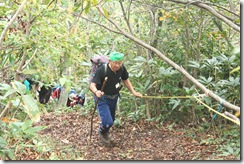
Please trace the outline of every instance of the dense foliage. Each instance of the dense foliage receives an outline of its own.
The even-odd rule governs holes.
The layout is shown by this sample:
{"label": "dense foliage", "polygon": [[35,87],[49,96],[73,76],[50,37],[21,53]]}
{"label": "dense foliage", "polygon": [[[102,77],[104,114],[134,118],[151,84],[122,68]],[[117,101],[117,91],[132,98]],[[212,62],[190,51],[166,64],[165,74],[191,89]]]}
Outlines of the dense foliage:
{"label": "dense foliage", "polygon": [[[5,36],[4,31],[13,16],[23,2],[7,0],[0,3],[0,31],[1,35],[0,48],[0,61],[1,65],[0,72],[0,97],[1,127],[4,131],[0,138],[0,146],[5,148],[0,150],[0,154],[13,159],[18,144],[31,141],[38,143],[32,134],[43,128],[32,128],[30,120],[37,121],[40,114],[55,111],[56,103],[41,104],[36,100],[34,92],[26,92],[21,78],[23,74],[35,80],[41,85],[53,86],[61,83],[68,88],[74,87],[79,91],[83,90],[87,96],[85,111],[88,115],[93,107],[92,95],[89,90],[87,80],[90,67],[90,58],[96,54],[107,54],[111,51],[120,51],[126,55],[124,63],[130,74],[130,79],[135,89],[144,95],[153,96],[165,96],[169,98],[148,98],[138,99],[131,96],[126,88],[121,89],[121,97],[116,124],[123,124],[124,117],[133,122],[141,120],[155,121],[159,124],[170,122],[177,124],[190,124],[220,127],[224,124],[230,126],[238,126],[220,116],[212,121],[213,112],[192,98],[174,98],[174,96],[198,96],[204,93],[182,74],[160,58],[151,50],[124,36],[108,19],[112,19],[120,28],[152,46],[161,52],[175,63],[181,66],[198,81],[226,101],[240,107],[240,33],[203,7],[199,7],[197,3],[188,3],[184,1],[160,1],[156,0],[134,1],[107,0],[99,2],[95,0],[84,0],[78,1],[60,0],[54,1],[48,0],[30,1],[26,3],[14,22],[10,25]],[[238,0],[222,1],[209,0],[202,3],[223,14],[236,25],[240,26],[240,5]],[[216,111],[221,104],[204,95],[201,100]],[[18,119],[21,123],[8,124],[3,121],[6,117],[9,121],[13,118]],[[239,140],[239,131],[235,129],[233,133],[235,139]],[[235,112],[223,107],[222,112],[227,111],[235,115]],[[104,16],[98,10],[98,6],[103,9]],[[64,111],[71,110],[64,107]]]}

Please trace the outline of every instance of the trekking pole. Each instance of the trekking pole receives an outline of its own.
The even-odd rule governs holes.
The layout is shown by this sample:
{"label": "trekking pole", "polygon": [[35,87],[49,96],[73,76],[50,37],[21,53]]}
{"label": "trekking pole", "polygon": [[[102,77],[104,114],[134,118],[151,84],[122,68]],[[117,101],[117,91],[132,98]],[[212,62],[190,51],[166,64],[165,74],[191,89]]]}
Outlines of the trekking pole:
{"label": "trekking pole", "polygon": [[[96,100],[94,108],[91,119],[91,123],[90,136],[90,140],[89,140],[91,143],[91,139],[93,128],[93,120],[94,114],[96,110],[97,105],[100,100],[99,96],[98,98],[97,96],[97,100]],[[107,81],[108,77],[105,77],[105,78],[102,85],[101,91],[103,91]]]}

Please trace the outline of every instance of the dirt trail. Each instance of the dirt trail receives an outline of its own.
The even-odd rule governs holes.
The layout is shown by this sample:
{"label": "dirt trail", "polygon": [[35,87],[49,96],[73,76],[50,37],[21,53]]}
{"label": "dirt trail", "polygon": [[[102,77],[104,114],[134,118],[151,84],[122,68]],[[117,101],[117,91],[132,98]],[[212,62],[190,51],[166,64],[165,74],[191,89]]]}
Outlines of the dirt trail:
{"label": "dirt trail", "polygon": [[[143,122],[136,123],[128,122],[121,127],[113,127],[111,130],[111,136],[113,140],[113,144],[109,146],[101,145],[99,141],[97,131],[99,124],[99,120],[98,116],[94,116],[92,140],[90,144],[88,144],[90,132],[90,119],[76,112],[68,113],[57,115],[50,113],[41,117],[41,121],[37,125],[45,125],[49,127],[40,132],[43,137],[50,137],[58,142],[60,145],[69,146],[78,152],[80,152],[80,157],[77,159],[84,160],[214,160],[223,158],[226,160],[233,160],[233,157],[216,157],[217,145],[208,145],[200,144],[200,141],[207,138],[209,134],[187,134],[186,127],[174,126],[172,130],[166,128],[166,125],[158,127],[158,125],[153,123]],[[26,157],[22,153],[23,159]]]}

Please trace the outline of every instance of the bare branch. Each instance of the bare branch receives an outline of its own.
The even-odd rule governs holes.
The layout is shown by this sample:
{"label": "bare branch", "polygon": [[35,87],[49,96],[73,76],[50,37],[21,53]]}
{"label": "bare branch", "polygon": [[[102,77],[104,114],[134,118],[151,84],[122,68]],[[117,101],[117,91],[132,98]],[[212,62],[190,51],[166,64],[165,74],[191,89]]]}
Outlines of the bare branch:
{"label": "bare branch", "polygon": [[[131,34],[133,34],[133,32],[128,19],[127,20],[126,14],[124,8],[124,7],[121,1],[119,1],[123,14],[125,20]],[[129,13],[128,16],[129,18]]]}
{"label": "bare branch", "polygon": [[98,25],[108,30],[118,34],[122,34],[122,33],[109,28],[93,20],[87,18],[81,15],[80,16],[80,17],[86,20]]}

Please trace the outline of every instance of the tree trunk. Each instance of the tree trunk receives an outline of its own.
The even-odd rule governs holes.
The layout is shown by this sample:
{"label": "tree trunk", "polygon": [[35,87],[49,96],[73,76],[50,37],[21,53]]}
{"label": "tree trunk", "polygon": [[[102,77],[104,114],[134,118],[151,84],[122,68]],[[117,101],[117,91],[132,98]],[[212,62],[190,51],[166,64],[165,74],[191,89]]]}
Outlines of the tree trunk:
{"label": "tree trunk", "polygon": [[67,102],[68,98],[68,91],[67,90],[63,85],[62,90],[60,94],[60,97],[58,101],[57,108],[60,109],[64,107],[66,107]]}

